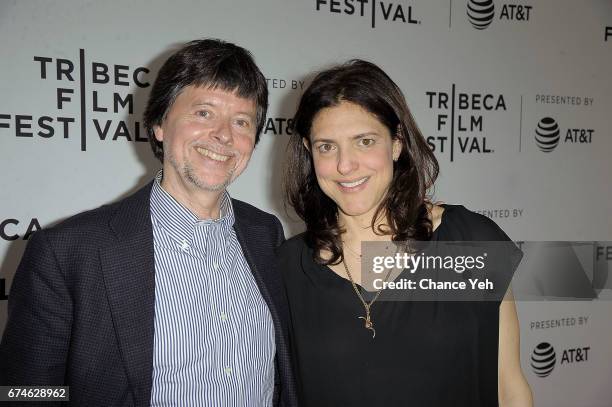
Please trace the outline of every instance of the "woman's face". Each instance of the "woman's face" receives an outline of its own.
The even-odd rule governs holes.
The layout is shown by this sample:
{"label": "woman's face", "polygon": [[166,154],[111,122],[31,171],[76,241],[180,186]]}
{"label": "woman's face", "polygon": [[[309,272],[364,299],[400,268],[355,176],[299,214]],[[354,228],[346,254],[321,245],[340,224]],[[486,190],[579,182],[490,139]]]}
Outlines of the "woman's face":
{"label": "woman's face", "polygon": [[318,184],[325,194],[335,202],[344,215],[364,217],[368,223],[387,192],[393,176],[393,161],[399,157],[401,150],[401,141],[392,139],[388,128],[373,115],[358,105],[343,100],[339,105],[323,109],[317,113],[312,123],[309,148],[312,154]]}

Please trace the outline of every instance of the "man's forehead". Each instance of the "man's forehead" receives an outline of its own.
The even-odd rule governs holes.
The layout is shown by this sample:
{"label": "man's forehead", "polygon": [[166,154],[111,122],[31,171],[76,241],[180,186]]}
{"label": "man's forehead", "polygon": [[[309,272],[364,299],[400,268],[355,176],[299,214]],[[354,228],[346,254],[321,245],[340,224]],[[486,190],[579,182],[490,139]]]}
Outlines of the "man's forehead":
{"label": "man's forehead", "polygon": [[188,106],[207,105],[214,106],[222,104],[228,104],[233,106],[238,109],[243,113],[256,116],[257,105],[255,100],[251,98],[245,98],[241,96],[234,90],[226,90],[219,87],[189,85],[182,89],[175,99],[173,105],[179,104],[183,106]]}
{"label": "man's forehead", "polygon": [[240,102],[249,103],[256,105],[255,97],[246,97],[241,95],[238,88],[225,88],[218,84],[207,84],[203,85],[189,85],[184,88],[179,95],[186,93],[193,97],[207,97],[205,96],[214,97],[230,97],[239,99]]}

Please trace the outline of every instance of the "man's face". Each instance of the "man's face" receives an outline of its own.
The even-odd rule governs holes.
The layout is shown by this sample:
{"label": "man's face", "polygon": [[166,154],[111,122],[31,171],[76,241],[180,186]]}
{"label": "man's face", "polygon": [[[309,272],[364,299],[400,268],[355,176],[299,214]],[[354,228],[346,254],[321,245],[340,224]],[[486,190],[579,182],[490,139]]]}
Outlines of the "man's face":
{"label": "man's face", "polygon": [[162,185],[173,195],[178,194],[186,197],[203,192],[211,192],[217,195],[239,176],[246,167],[254,148],[256,132],[256,106],[255,101],[239,97],[233,92],[203,87],[188,86],[179,94],[162,124],[154,128],[155,138],[163,143],[164,151],[164,178]]}

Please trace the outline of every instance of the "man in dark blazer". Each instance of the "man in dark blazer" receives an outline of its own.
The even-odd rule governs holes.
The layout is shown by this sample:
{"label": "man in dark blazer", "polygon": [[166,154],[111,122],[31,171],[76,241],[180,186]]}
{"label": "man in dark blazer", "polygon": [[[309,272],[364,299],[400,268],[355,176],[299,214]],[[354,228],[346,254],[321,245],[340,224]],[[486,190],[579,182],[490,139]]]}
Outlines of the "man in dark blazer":
{"label": "man in dark blazer", "polygon": [[14,279],[9,298],[9,318],[0,346],[0,385],[70,385],[70,402],[75,405],[108,406],[183,405],[295,405],[295,393],[289,357],[286,324],[287,311],[282,286],[274,270],[274,250],[285,238],[278,218],[229,197],[225,187],[245,169],[263,127],[268,103],[266,81],[246,49],[218,40],[199,40],[187,44],[169,58],[161,69],[149,97],[144,120],[155,155],[163,162],[163,169],[152,182],[125,200],[74,216],[52,228],[33,234]]}

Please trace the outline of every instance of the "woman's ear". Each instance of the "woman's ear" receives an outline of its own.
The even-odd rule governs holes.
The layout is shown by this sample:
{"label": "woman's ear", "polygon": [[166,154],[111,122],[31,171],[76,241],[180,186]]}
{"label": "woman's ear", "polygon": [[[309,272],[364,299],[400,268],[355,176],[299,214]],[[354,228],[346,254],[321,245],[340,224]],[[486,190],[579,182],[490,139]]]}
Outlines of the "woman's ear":
{"label": "woman's ear", "polygon": [[398,161],[399,157],[401,154],[403,146],[401,140],[402,139],[396,138],[393,141],[392,151],[393,157],[393,161]]}

